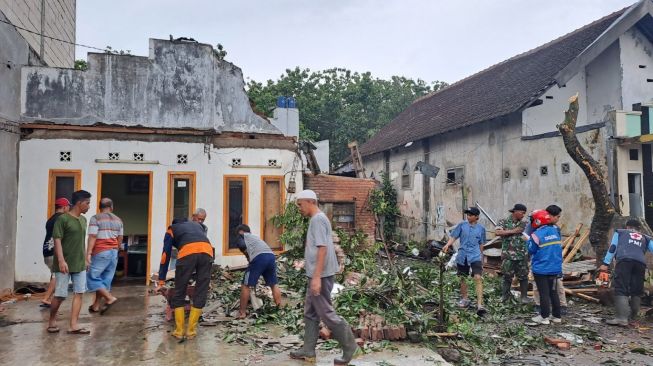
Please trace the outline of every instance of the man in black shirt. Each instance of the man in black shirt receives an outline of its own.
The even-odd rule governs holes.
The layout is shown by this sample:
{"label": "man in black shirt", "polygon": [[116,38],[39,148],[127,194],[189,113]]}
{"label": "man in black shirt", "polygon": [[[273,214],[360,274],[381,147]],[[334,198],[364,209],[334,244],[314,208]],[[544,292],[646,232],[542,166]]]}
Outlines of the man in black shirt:
{"label": "man in black shirt", "polygon": [[58,198],[55,202],[55,212],[47,221],[45,226],[46,230],[46,235],[43,244],[42,250],[45,264],[47,265],[51,273],[50,283],[44,297],[41,301],[41,307],[49,307],[51,303],[52,297],[55,287],[55,279],[52,271],[54,256],[54,242],[52,238],[54,225],[58,217],[64,213],[69,211],[70,203],[67,198]]}

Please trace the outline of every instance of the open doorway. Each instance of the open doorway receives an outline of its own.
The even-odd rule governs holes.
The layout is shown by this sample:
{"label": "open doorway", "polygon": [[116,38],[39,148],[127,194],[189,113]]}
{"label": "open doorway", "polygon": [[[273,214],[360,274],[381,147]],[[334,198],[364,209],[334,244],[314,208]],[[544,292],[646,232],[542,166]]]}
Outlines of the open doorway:
{"label": "open doorway", "polygon": [[99,177],[98,200],[104,197],[112,198],[114,205],[114,213],[123,220],[124,232],[123,242],[119,251],[119,259],[115,277],[116,280],[133,279],[147,279],[150,268],[149,262],[150,242],[152,176],[151,172],[121,172],[101,171]]}
{"label": "open doorway", "polygon": [[629,196],[630,216],[639,217],[643,217],[643,200],[642,189],[641,174],[637,173],[628,173],[628,190]]}

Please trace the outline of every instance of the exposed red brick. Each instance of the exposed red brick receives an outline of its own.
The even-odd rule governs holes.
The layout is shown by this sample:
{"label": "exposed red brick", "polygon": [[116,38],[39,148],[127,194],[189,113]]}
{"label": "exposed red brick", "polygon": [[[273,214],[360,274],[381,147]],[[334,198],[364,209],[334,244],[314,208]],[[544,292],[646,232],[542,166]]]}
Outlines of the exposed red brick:
{"label": "exposed red brick", "polygon": [[374,241],[376,224],[373,215],[368,206],[368,198],[371,191],[377,186],[378,182],[373,179],[366,179],[325,175],[310,175],[304,175],[304,188],[314,190],[321,202],[328,203],[355,202],[355,229],[367,234],[370,241]]}

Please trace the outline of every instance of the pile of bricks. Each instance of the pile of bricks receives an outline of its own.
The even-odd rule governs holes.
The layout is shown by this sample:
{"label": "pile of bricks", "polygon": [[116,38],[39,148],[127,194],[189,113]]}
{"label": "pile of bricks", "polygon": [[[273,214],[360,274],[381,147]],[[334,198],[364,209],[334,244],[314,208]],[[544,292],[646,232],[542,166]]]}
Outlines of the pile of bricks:
{"label": "pile of bricks", "polygon": [[359,318],[359,325],[353,329],[354,335],[364,341],[397,340],[405,340],[407,337],[407,331],[403,325],[388,325],[383,317],[379,315],[362,313]]}
{"label": "pile of bricks", "polygon": [[[359,325],[351,328],[357,340],[357,344],[361,345],[368,341],[372,341],[391,340],[391,341],[406,340],[408,336],[405,326],[401,325],[390,325],[386,324],[385,320],[382,316],[373,314],[367,314],[366,312],[362,312],[359,318]],[[320,338],[326,340],[332,338],[331,331],[322,323],[319,334]]]}

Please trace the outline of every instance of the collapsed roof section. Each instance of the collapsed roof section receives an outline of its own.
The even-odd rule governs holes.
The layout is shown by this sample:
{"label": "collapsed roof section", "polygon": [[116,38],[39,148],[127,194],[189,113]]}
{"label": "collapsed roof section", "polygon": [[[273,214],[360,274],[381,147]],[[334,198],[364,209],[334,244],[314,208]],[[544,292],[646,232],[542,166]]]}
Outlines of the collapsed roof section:
{"label": "collapsed roof section", "polygon": [[244,81],[241,69],[217,56],[211,45],[191,42],[150,39],[150,57],[91,52],[88,56],[88,69],[84,71],[62,68],[40,67],[26,67],[22,69],[21,105],[22,121],[27,122],[46,122],[60,124],[89,126],[96,125],[109,125],[201,130],[221,132],[231,132],[277,134],[282,133],[266,119],[254,113],[244,88]]}

